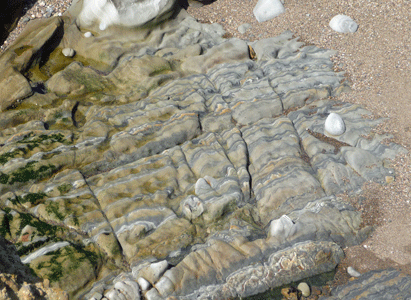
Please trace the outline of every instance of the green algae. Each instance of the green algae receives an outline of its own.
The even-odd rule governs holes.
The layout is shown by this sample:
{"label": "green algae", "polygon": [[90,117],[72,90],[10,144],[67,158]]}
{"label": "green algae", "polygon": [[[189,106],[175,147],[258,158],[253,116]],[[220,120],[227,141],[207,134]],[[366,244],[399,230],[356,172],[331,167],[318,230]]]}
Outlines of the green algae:
{"label": "green algae", "polygon": [[21,167],[14,171],[10,174],[6,174],[2,173],[0,176],[0,183],[5,184],[23,183],[27,182],[31,180],[41,180],[49,177],[56,172],[57,172],[58,168],[51,164],[41,166],[37,169],[34,168],[37,163],[38,162],[32,161],[27,163],[24,167]]}
{"label": "green algae", "polygon": [[1,155],[0,156],[0,164],[4,164],[8,162],[11,159],[15,158],[18,154],[23,153],[24,153],[24,151],[20,149],[17,149],[10,152],[5,153]]}
{"label": "green algae", "polygon": [[46,277],[52,282],[57,282],[61,280],[64,274],[68,272],[72,272],[77,269],[85,262],[89,262],[91,266],[97,266],[99,259],[99,255],[92,251],[86,250],[83,246],[75,244],[70,244],[70,246],[61,248],[46,255],[51,258],[47,261],[43,261],[38,264],[34,269],[36,273],[42,269],[46,269],[46,274],[41,277]]}
{"label": "green algae", "polygon": [[36,228],[38,235],[43,236],[57,236],[59,232],[63,234],[64,230],[65,229],[59,226],[53,225],[40,220],[30,214],[26,213],[20,213],[20,216],[19,216],[21,220],[19,229],[17,233],[17,235],[21,234],[22,229],[27,225],[29,225]]}
{"label": "green algae", "polygon": [[62,48],[56,48],[49,56],[47,61],[43,64],[41,66],[37,64],[27,71],[24,75],[32,81],[34,82],[39,81],[47,81],[51,77],[58,72],[63,70],[69,65],[74,62],[81,62],[84,66],[88,66],[99,69],[104,70],[110,69],[108,65],[90,58],[86,58],[82,56],[77,53],[74,57],[67,57],[62,54]]}
{"label": "green algae", "polygon": [[2,209],[5,213],[1,223],[0,226],[0,235],[4,237],[11,236],[10,225],[13,219],[13,215],[9,212],[11,212],[11,209],[6,207]]}
{"label": "green algae", "polygon": [[64,216],[59,210],[59,204],[57,202],[51,201],[47,204],[46,209],[47,213],[52,214],[56,216],[58,220],[62,221],[64,220]]}
{"label": "green algae", "polygon": [[54,143],[60,143],[68,145],[68,144],[72,144],[72,141],[65,139],[63,134],[59,133],[55,134],[55,133],[47,135],[46,134],[42,134],[38,136],[34,136],[34,135],[33,131],[21,140],[16,143],[25,144],[26,144],[29,149],[29,150],[33,150],[34,148],[38,147],[42,144],[43,145],[50,145]]}
{"label": "green algae", "polygon": [[34,205],[35,205],[41,202],[39,200],[45,199],[43,198],[47,196],[45,193],[42,192],[38,193],[29,193],[24,196],[15,196],[15,198],[9,198],[10,201],[15,205],[19,203],[22,204],[29,202]]}
{"label": "green algae", "polygon": [[57,187],[57,188],[59,191],[61,195],[62,195],[68,192],[72,187],[72,185],[67,183],[65,183]]}
{"label": "green algae", "polygon": [[14,52],[19,56],[21,55],[26,51],[33,48],[33,46],[31,45],[24,45],[18,48],[14,49]]}

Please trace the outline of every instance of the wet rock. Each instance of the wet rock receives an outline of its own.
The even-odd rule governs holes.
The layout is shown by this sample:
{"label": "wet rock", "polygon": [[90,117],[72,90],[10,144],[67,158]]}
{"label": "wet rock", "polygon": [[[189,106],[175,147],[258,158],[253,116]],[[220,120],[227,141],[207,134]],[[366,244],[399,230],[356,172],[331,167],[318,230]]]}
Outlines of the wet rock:
{"label": "wet rock", "polygon": [[0,76],[0,88],[2,91],[0,97],[0,111],[3,111],[15,104],[16,104],[33,94],[32,89],[29,83],[25,77],[20,73],[16,71],[10,67],[5,70]]}

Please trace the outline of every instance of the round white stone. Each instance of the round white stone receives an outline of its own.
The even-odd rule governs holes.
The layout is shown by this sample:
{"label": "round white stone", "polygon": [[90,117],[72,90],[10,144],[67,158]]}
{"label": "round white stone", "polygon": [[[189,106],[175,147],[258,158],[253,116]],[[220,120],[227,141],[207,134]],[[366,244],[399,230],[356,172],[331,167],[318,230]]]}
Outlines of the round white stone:
{"label": "round white stone", "polygon": [[351,18],[349,16],[343,15],[336,15],[336,16],[332,18],[329,24],[330,27],[335,31],[342,33],[352,33],[356,32],[358,28],[358,24]]}
{"label": "round white stone", "polygon": [[360,273],[354,269],[354,268],[350,266],[350,267],[347,268],[347,272],[350,276],[355,277],[360,277],[361,275],[361,273]]}
{"label": "round white stone", "polygon": [[308,284],[304,282],[302,282],[298,284],[297,289],[301,291],[303,296],[305,297],[309,297],[310,295],[310,288]]}
{"label": "round white stone", "polygon": [[84,35],[84,37],[88,38],[93,36],[94,35],[90,32],[85,32]]}
{"label": "round white stone", "polygon": [[74,49],[70,48],[64,48],[62,51],[63,55],[67,57],[72,57],[76,54],[75,53]]}
{"label": "round white stone", "polygon": [[344,133],[346,129],[345,124],[341,116],[335,113],[330,113],[325,122],[325,131],[332,135],[336,136],[340,135]]}

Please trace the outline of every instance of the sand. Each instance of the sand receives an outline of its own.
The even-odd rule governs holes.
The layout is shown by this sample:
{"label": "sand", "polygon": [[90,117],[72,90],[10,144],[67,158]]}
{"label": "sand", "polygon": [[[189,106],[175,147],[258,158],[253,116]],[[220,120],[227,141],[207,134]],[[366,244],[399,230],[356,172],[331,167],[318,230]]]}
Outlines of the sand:
{"label": "sand", "polygon": [[[391,134],[393,138],[386,141],[398,143],[408,150],[411,146],[411,120],[409,116],[411,109],[411,21],[411,0],[325,0],[319,1],[285,0],[285,13],[267,22],[257,23],[252,11],[258,0],[218,0],[210,4],[202,6],[190,5],[187,10],[193,16],[201,22],[220,23],[225,29],[228,36],[235,36],[249,41],[276,36],[286,30],[290,30],[303,42],[325,48],[337,50],[337,54],[333,58],[336,71],[345,71],[352,88],[352,92],[341,95],[337,100],[358,104],[370,110],[376,118],[388,118],[375,132]],[[392,164],[396,171],[396,179],[393,183],[383,186],[373,183],[364,184],[362,195],[354,196],[340,195],[363,212],[364,224],[377,226],[372,235],[361,245],[344,249],[346,257],[339,267],[336,278],[336,283],[341,283],[347,280],[346,267],[351,266],[360,272],[389,267],[393,267],[411,274],[411,198],[409,193],[411,176],[410,155],[406,154],[397,157]],[[329,27],[329,22],[336,14],[345,14],[354,19],[359,25],[357,32],[343,34],[335,32]],[[64,7],[60,3],[70,4],[70,0],[47,0],[47,6],[55,3],[56,7]],[[19,27],[12,33],[7,43],[11,43],[25,26],[19,22]],[[244,34],[239,34],[237,27],[245,23],[251,24],[251,28]],[[37,1],[31,9],[33,11],[39,10]]]}

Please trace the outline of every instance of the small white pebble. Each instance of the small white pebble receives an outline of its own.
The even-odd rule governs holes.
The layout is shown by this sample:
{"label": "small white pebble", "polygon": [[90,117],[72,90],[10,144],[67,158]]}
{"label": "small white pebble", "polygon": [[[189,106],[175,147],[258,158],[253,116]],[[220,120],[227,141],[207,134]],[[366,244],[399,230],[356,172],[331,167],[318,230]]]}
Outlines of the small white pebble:
{"label": "small white pebble", "polygon": [[360,277],[361,275],[361,273],[360,273],[354,269],[354,268],[350,266],[350,267],[347,268],[347,272],[350,276],[355,277]]}
{"label": "small white pebble", "polygon": [[84,37],[88,38],[93,36],[94,35],[90,32],[85,32],[84,35]]}
{"label": "small white pebble", "polygon": [[301,291],[302,295],[302,296],[307,297],[311,296],[310,295],[310,288],[308,284],[304,282],[302,282],[298,284],[297,289]]}
{"label": "small white pebble", "polygon": [[75,54],[75,50],[71,48],[64,48],[62,51],[63,55],[67,57],[73,57]]}

